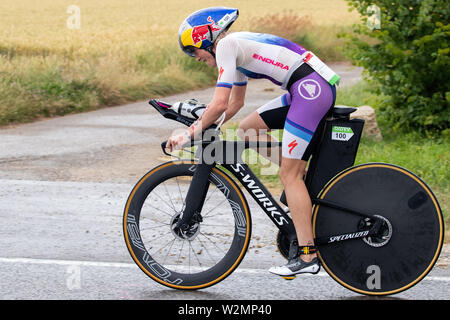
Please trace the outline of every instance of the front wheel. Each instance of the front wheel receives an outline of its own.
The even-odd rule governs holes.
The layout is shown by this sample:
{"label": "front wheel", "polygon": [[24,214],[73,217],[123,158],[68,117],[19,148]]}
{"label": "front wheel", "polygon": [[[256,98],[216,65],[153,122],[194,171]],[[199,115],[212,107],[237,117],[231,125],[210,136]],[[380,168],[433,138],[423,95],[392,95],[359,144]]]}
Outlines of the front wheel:
{"label": "front wheel", "polygon": [[361,230],[368,221],[359,216],[322,205],[315,206],[313,213],[313,228],[315,237],[331,237],[329,243],[319,246],[319,254],[322,264],[328,273],[343,286],[356,292],[369,295],[385,295],[398,293],[411,287],[423,279],[432,268],[438,259],[443,243],[444,228],[443,217],[437,200],[427,185],[419,178],[407,170],[397,166],[383,163],[372,163],[352,167],[342,172],[330,181],[320,193],[319,198],[337,203],[381,218],[383,222],[380,232],[375,236],[351,239],[357,230]]}
{"label": "front wheel", "polygon": [[191,161],[174,161],[160,165],[149,172],[136,184],[126,203],[123,220],[125,242],[132,257],[141,270],[154,280],[169,287],[179,289],[198,289],[207,287],[217,283],[225,278],[237,267],[244,257],[250,240],[251,228],[250,212],[244,196],[237,184],[223,171],[216,167],[212,169],[209,179],[209,186],[201,212],[186,231],[175,227],[184,209],[187,192],[197,165]]}

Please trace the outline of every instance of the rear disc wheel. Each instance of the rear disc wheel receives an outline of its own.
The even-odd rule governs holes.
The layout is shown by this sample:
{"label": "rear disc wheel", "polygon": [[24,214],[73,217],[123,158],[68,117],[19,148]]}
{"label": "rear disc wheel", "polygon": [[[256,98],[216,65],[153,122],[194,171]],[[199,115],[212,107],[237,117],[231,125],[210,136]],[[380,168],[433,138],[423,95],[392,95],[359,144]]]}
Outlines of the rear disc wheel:
{"label": "rear disc wheel", "polygon": [[[411,287],[424,278],[434,265],[438,258],[443,244],[444,226],[442,214],[435,196],[423,181],[407,170],[394,165],[378,163],[360,165],[347,169],[331,180],[320,193],[319,198],[337,203],[362,212],[375,215],[382,219],[383,223],[379,233],[374,236],[338,241],[339,238],[330,239],[329,243],[319,246],[319,254],[323,267],[334,279],[347,288],[356,292],[369,295],[385,295],[398,293]],[[321,205],[315,205],[313,213],[313,229],[315,238],[346,235],[353,233],[357,230],[364,230],[364,219],[359,216]]]}

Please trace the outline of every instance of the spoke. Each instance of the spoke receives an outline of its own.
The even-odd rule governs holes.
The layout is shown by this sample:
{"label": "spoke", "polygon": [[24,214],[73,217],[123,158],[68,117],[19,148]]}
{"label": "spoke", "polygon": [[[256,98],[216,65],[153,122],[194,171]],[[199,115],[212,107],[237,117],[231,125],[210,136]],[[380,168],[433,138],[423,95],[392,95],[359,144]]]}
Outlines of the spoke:
{"label": "spoke", "polygon": [[205,233],[200,232],[199,234],[201,234],[203,236],[209,241],[218,249],[223,253],[226,253],[222,248],[218,247],[216,243],[209,238],[209,237],[204,234]]}
{"label": "spoke", "polygon": [[180,195],[181,198],[182,200],[183,205],[185,201],[184,202],[183,193],[182,194],[181,189],[177,178],[179,177],[175,177],[175,179],[177,183],[178,188]]}
{"label": "spoke", "polygon": [[225,198],[224,200],[211,210],[204,216],[203,217],[203,218],[206,217],[212,213],[210,212],[212,212],[222,205],[222,203],[223,203],[229,199]]}
{"label": "spoke", "polygon": [[172,199],[169,192],[168,192],[165,182],[165,180],[162,184],[164,187],[166,191],[167,196],[168,195],[170,203],[171,203],[172,207],[175,212],[178,211],[175,208],[174,203],[173,205]]}
{"label": "spoke", "polygon": [[199,237],[196,237],[200,243],[202,248],[204,248],[206,252],[212,261],[214,266],[215,265],[217,264],[217,263],[210,253],[206,246],[204,244]]}
{"label": "spoke", "polygon": [[206,218],[210,218],[220,216],[225,214],[221,212],[218,213],[217,213],[213,215],[209,215],[209,214],[206,216],[202,218],[208,217]]}
{"label": "spoke", "polygon": [[207,224],[203,223],[200,225],[204,226],[217,227],[225,227],[229,225],[226,224],[219,225],[211,224]]}
{"label": "spoke", "polygon": [[[184,243],[186,241],[182,241],[182,245],[180,251],[180,252],[176,261],[174,262],[180,261],[181,254],[183,249]],[[179,266],[179,263],[178,264]]]}
{"label": "spoke", "polygon": [[[218,189],[217,187],[216,187],[213,192],[211,192],[207,199],[204,201],[204,206],[212,196]],[[215,185],[211,183],[210,183],[210,185]]]}
{"label": "spoke", "polygon": [[[190,275],[190,251],[188,247],[188,272]],[[188,241],[189,247],[190,245],[190,241]]]}
{"label": "spoke", "polygon": [[164,211],[146,202],[145,205],[146,206],[148,206],[163,213],[164,214],[170,217],[172,217],[172,215],[171,214]]}
{"label": "spoke", "polygon": [[145,240],[146,243],[151,241],[152,243],[158,240],[163,238],[164,237],[168,235],[171,235],[172,233],[164,233],[158,237],[150,239],[147,238],[147,240],[143,239],[145,238],[143,237],[142,236],[143,240]]}
{"label": "spoke", "polygon": [[163,249],[171,243],[173,244],[173,242],[175,239],[175,238],[172,240],[170,240],[164,245],[160,248],[154,251],[154,254],[152,256],[154,255],[159,251]]}
{"label": "spoke", "polygon": [[189,245],[192,250],[192,251],[194,254],[195,258],[196,258],[198,263],[201,269],[202,268],[203,270],[203,266],[200,261],[198,257],[198,255],[195,251],[192,245],[192,241],[189,241]]}
{"label": "spoke", "polygon": [[171,224],[160,223],[162,224],[155,226],[154,226],[143,228],[139,228],[141,232],[145,230],[155,229],[158,228],[165,227]]}
{"label": "spoke", "polygon": [[161,265],[165,266],[164,265],[166,260],[171,250],[173,245],[175,242],[176,238],[174,238],[169,249],[168,250],[166,255]]}
{"label": "spoke", "polygon": [[[161,199],[161,196],[156,193],[154,189],[152,192],[152,194],[153,194],[159,198],[167,207],[175,212],[177,211],[172,207],[172,209],[162,197]],[[170,213],[169,216],[171,216]]]}

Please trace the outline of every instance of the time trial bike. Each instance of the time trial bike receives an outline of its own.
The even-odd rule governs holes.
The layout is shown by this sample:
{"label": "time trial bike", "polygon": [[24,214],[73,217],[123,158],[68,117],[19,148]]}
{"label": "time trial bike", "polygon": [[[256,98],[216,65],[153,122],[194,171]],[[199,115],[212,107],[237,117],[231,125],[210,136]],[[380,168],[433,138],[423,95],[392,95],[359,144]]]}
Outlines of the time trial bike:
{"label": "time trial bike", "polygon": [[[373,295],[388,295],[398,293],[412,287],[425,277],[437,261],[443,244],[444,222],[438,201],[428,186],[418,176],[399,166],[386,163],[369,163],[353,166],[364,124],[362,119],[350,119],[350,114],[357,109],[334,107],[314,136],[320,140],[309,161],[305,182],[313,204],[312,220],[314,239],[320,262],[328,274],[341,285],[360,294]],[[287,205],[284,195],[278,203],[242,158],[242,152],[249,148],[262,148],[279,147],[281,142],[221,141],[216,123],[205,132],[216,132],[205,139],[190,142],[197,147],[194,159],[168,161],[152,169],[140,179],[130,193],[124,209],[123,229],[126,245],[133,260],[145,274],[162,285],[177,289],[199,289],[214,285],[223,280],[236,269],[244,257],[250,242],[252,225],[250,210],[242,186],[278,228],[277,243],[280,253],[287,259],[291,247],[296,240],[295,228],[288,211],[281,204]],[[151,99],[150,104],[164,117],[189,126],[196,120],[175,112],[168,103]],[[368,281],[375,271],[378,276],[378,281]],[[161,150],[167,155],[163,141]]]}

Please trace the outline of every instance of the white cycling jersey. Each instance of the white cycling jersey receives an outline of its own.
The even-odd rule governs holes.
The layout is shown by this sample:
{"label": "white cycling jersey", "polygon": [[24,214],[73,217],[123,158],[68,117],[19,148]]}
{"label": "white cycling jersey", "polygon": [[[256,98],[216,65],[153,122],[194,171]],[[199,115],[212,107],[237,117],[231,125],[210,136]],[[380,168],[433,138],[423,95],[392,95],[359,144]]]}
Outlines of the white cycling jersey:
{"label": "white cycling jersey", "polygon": [[[325,79],[324,75],[334,81],[339,78],[332,70],[328,68],[303,47],[286,39],[274,35],[246,32],[236,32],[228,35],[219,41],[216,48],[216,61],[219,73],[216,87],[229,87],[246,85],[248,78],[265,78],[290,91],[257,111],[269,129],[275,124],[272,120],[267,121],[267,117],[272,118],[272,112],[266,112],[270,109],[274,111],[276,117],[284,117],[284,129],[282,145],[282,157],[308,161],[313,146],[308,149],[317,126],[334,104],[335,98],[335,86]],[[315,59],[315,63],[318,67],[318,71],[308,62]],[[288,112],[284,107],[289,105]],[[307,66],[301,66],[304,62]]]}
{"label": "white cycling jersey", "polygon": [[246,85],[248,78],[266,78],[285,89],[288,81],[291,75],[299,65],[303,64],[301,57],[307,50],[299,45],[283,38],[274,35],[246,32],[236,32],[228,35],[219,41],[216,50],[216,60],[219,73],[217,86],[230,88],[234,85],[238,86]]}

